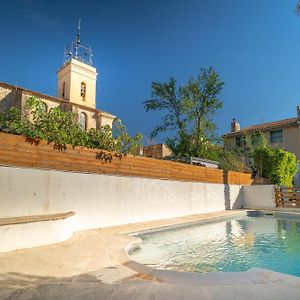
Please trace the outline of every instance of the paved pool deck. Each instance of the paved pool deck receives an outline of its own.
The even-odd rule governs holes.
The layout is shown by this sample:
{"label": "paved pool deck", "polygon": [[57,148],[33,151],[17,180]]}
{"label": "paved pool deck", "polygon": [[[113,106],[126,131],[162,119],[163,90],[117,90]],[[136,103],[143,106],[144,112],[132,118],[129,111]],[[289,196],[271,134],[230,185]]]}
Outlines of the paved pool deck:
{"label": "paved pool deck", "polygon": [[84,231],[75,233],[71,239],[61,243],[11,252],[0,253],[0,300],[17,299],[39,299],[43,300],[62,299],[79,299],[86,300],[93,299],[110,300],[147,299],[151,300],[202,299],[300,299],[300,278],[260,269],[252,269],[247,272],[221,273],[195,273],[177,272],[151,269],[131,260],[124,249],[134,245],[140,241],[128,233],[199,221],[219,217],[228,217],[243,213],[242,210],[232,210],[177,218]]}

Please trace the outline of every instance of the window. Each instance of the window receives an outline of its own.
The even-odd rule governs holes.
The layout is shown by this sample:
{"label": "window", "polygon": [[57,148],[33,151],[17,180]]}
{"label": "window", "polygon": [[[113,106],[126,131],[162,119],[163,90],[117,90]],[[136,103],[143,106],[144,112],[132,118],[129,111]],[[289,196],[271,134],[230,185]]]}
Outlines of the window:
{"label": "window", "polygon": [[245,137],[241,136],[242,137],[236,137],[236,145],[237,147],[241,147],[246,146],[246,142]]}
{"label": "window", "polygon": [[65,98],[65,82],[63,82],[62,89],[62,98]]}
{"label": "window", "polygon": [[257,146],[262,144],[263,140],[263,135],[262,137],[263,133],[261,132],[257,132],[251,135],[251,142],[253,146]]}
{"label": "window", "polygon": [[282,143],[283,141],[283,131],[281,130],[277,130],[275,131],[271,131],[270,134],[270,142],[273,143]]}
{"label": "window", "polygon": [[87,119],[86,114],[82,112],[80,115],[80,124],[83,130],[86,130],[87,124],[86,125],[87,121],[86,123]]}
{"label": "window", "polygon": [[86,84],[87,83],[83,82],[81,84],[81,89],[80,94],[82,98],[82,101],[86,101]]}

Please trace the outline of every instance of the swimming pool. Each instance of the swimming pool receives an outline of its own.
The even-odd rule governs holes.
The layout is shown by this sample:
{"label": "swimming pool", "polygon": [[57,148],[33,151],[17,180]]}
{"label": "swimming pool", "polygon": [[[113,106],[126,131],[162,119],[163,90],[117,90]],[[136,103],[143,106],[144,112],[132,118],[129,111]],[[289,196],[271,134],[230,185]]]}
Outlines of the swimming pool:
{"label": "swimming pool", "polygon": [[245,271],[255,267],[268,269],[293,275],[300,276],[300,217],[296,217],[290,214],[279,213],[266,215],[261,212],[248,212],[248,214],[234,219],[221,219],[182,227],[147,233],[135,234],[135,236],[142,238],[143,242],[139,247],[130,253],[133,259],[149,266],[161,269],[202,272],[222,272]]}

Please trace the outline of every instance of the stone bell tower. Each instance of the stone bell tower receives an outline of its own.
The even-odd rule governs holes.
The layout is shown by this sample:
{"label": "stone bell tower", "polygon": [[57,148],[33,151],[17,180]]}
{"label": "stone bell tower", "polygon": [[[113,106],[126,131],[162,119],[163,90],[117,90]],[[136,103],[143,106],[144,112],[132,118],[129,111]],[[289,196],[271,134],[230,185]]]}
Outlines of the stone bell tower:
{"label": "stone bell tower", "polygon": [[83,46],[81,43],[80,29],[80,21],[79,19],[77,36],[64,51],[64,65],[57,70],[58,86],[58,97],[74,103],[93,108],[96,108],[96,84],[97,74],[96,69],[92,65],[92,51],[90,47]]}

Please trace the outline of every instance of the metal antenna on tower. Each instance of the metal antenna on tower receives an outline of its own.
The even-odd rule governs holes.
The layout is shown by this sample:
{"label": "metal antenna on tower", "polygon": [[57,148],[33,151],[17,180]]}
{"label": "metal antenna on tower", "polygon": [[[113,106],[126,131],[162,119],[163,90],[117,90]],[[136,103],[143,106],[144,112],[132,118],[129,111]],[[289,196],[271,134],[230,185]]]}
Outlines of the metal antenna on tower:
{"label": "metal antenna on tower", "polygon": [[91,47],[87,47],[83,45],[81,45],[81,18],[79,18],[78,22],[76,38],[65,48],[64,59],[64,64],[73,58],[74,58],[83,62],[87,64],[92,65],[92,51]]}
{"label": "metal antenna on tower", "polygon": [[77,39],[77,44],[80,45],[80,35],[81,25],[80,27],[81,22],[81,18],[79,18],[78,26]]}
{"label": "metal antenna on tower", "polygon": [[81,27],[80,26],[81,20],[79,17],[78,26],[77,35],[76,39],[76,43],[74,49],[75,47],[75,58],[78,58],[78,49],[80,45],[81,42],[80,37],[80,31]]}

